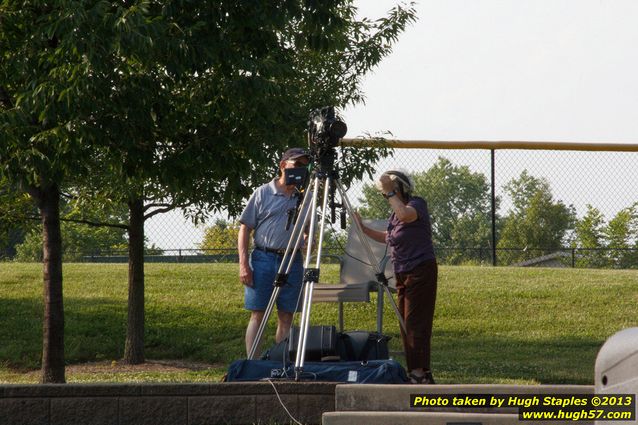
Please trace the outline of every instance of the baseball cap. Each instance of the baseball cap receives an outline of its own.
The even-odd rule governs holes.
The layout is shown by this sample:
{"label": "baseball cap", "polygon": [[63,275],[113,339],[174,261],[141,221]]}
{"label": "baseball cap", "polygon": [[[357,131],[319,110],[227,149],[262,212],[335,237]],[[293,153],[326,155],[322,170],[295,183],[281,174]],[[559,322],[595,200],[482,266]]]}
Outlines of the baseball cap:
{"label": "baseball cap", "polygon": [[287,150],[286,150],[283,155],[281,159],[281,161],[293,160],[298,158],[305,157],[310,158],[310,155],[305,149],[301,148],[291,148]]}

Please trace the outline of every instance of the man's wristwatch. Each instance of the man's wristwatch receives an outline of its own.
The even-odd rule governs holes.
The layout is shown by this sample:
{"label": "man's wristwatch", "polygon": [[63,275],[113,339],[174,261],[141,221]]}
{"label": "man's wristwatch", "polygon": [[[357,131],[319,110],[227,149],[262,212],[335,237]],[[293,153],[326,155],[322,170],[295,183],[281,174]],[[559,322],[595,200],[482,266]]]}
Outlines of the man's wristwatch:
{"label": "man's wristwatch", "polygon": [[388,199],[396,195],[396,192],[393,190],[388,192],[384,194],[383,193],[384,198]]}

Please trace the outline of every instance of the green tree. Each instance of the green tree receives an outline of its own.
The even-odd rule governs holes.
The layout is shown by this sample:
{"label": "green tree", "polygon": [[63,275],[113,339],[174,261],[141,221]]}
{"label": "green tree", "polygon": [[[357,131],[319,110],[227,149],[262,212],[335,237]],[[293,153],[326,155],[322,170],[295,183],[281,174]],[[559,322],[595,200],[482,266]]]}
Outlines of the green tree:
{"label": "green tree", "polygon": [[573,206],[567,206],[561,201],[554,200],[549,182],[545,179],[532,176],[525,170],[518,179],[511,180],[504,188],[511,198],[513,203],[513,208],[505,218],[498,245],[503,251],[500,255],[503,264],[507,264],[542,255],[548,254],[560,249],[567,243],[568,230],[572,229],[575,221],[575,211]]}
{"label": "green tree", "polygon": [[[93,19],[79,2],[63,1],[55,3],[4,1],[0,6],[0,173],[17,189],[30,195],[38,209],[42,226],[44,303],[42,382],[64,382],[64,313],[62,291],[62,245],[60,229],[60,200],[61,186],[66,182],[86,176],[87,164],[95,153],[91,145],[78,132],[88,117],[85,113],[87,106],[98,96],[88,88],[92,81],[99,81],[99,77],[88,69],[95,50],[99,52],[102,40],[99,31],[107,22]],[[86,26],[80,26],[78,20],[86,20]]]}
{"label": "green tree", "polygon": [[0,259],[13,259],[16,254],[16,247],[24,241],[25,234],[31,229],[33,222],[28,218],[36,213],[35,206],[28,195],[18,190],[10,184],[6,178],[0,174]]}
{"label": "green tree", "polygon": [[202,241],[199,245],[199,248],[206,251],[205,254],[214,254],[218,252],[224,253],[228,250],[236,251],[239,229],[239,222],[229,222],[223,219],[217,219],[212,226],[207,227]]}
{"label": "green tree", "polygon": [[605,226],[605,220],[603,214],[596,208],[587,204],[587,211],[581,220],[577,220],[575,227],[575,237],[573,243],[573,247],[580,248],[578,257],[575,264],[580,267],[604,267],[608,265],[608,260],[606,252],[602,250],[606,247]]}
{"label": "green tree", "polygon": [[[457,263],[468,257],[466,250],[480,247],[489,249],[491,242],[491,205],[490,184],[484,173],[472,172],[468,166],[453,165],[448,159],[441,157],[426,173],[414,175],[415,192],[422,195],[427,200],[432,218],[433,234],[435,246],[455,248],[460,248],[460,251],[452,251],[447,257],[448,262]],[[496,209],[500,200],[496,199]]]}
{"label": "green tree", "polygon": [[[61,232],[63,241],[62,256],[64,261],[80,261],[87,255],[106,255],[114,251],[125,250],[127,245],[126,234],[126,228],[118,223],[126,218],[127,212],[123,205],[112,205],[94,200],[90,202],[81,202],[67,195],[61,204]],[[20,261],[42,261],[41,229],[37,226],[26,234],[24,241],[18,246],[16,259]],[[111,226],[105,226],[109,222]]]}
{"label": "green tree", "polygon": [[390,215],[392,211],[388,204],[374,184],[365,184],[362,189],[363,197],[358,199],[360,206],[358,209],[362,217],[373,219],[387,219]]}
{"label": "green tree", "polygon": [[587,205],[587,214],[575,224],[575,239],[572,246],[579,249],[580,254],[576,264],[581,267],[599,267],[636,268],[638,263],[638,203],[621,210],[606,224],[604,217],[597,208]]}
{"label": "green tree", "polygon": [[[179,3],[137,1],[121,4],[102,1],[16,2],[8,1],[1,4],[0,49],[0,93],[1,117],[0,170],[11,180],[29,192],[41,211],[44,237],[45,289],[45,321],[43,367],[43,381],[64,382],[61,247],[59,208],[61,187],[78,187],[99,181],[118,188],[120,195],[130,207],[131,219],[127,226],[132,256],[137,263],[143,262],[143,197],[143,183],[136,179],[151,165],[169,157],[153,149],[154,143],[162,143],[166,152],[178,150],[180,146],[166,146],[164,138],[158,137],[159,121],[170,123],[175,121],[166,118],[175,110],[167,100],[177,93],[174,88],[185,68],[179,65],[184,62],[187,66],[199,60],[200,34],[193,34],[192,28],[181,27],[172,16],[184,16]],[[132,267],[131,274],[138,280],[144,271]],[[177,173],[180,169],[168,168]]]}
{"label": "green tree", "polygon": [[638,247],[638,202],[631,206],[620,211],[616,215],[608,224],[604,230],[604,234],[607,239],[611,263],[618,268],[634,268],[638,267],[638,254],[636,250]]}
{"label": "green tree", "polygon": [[[342,107],[362,100],[360,78],[388,54],[399,33],[414,17],[412,8],[395,8],[385,19],[356,21],[353,2],[322,4],[300,1],[248,3],[220,1],[215,8],[199,2],[135,2],[123,5],[100,1],[89,3],[65,1],[46,5],[25,3],[4,5],[3,64],[2,74],[14,79],[2,86],[2,96],[9,111],[22,91],[40,100],[46,112],[34,114],[55,129],[47,134],[64,141],[69,157],[84,155],[78,166],[62,157],[63,170],[87,169],[81,181],[88,196],[125,203],[129,209],[127,227],[129,246],[129,314],[124,359],[131,363],[143,362],[144,308],[143,231],[145,219],[178,207],[186,208],[195,221],[206,217],[206,212],[223,208],[236,213],[245,197],[266,178],[284,147],[303,144],[308,110],[328,104]],[[366,173],[366,164],[379,156],[379,151],[346,149],[346,172]],[[60,184],[72,173],[68,172],[56,176],[54,197],[57,201]],[[10,124],[13,137],[28,146],[28,139]],[[46,45],[42,51],[31,47],[34,36]],[[22,78],[26,58],[33,78]],[[51,150],[61,146],[53,142]]]}
{"label": "green tree", "polygon": [[[7,259],[13,259],[16,255],[16,247],[23,243],[25,236],[24,229],[6,222],[3,220],[0,224],[0,260]],[[40,242],[40,250],[41,248],[41,240]]]}
{"label": "green tree", "polygon": [[[64,242],[63,247],[63,261],[83,261],[86,256],[95,255],[104,255],[116,251],[126,249],[126,245],[127,241],[124,237],[125,233],[123,230],[116,230],[103,227],[95,228],[89,227],[83,224],[69,223],[62,223],[61,228],[62,238]],[[16,260],[21,261],[42,261],[42,250],[41,231],[36,230],[27,234],[23,242],[16,246]]]}
{"label": "green tree", "polygon": [[[117,99],[101,106],[99,128],[108,128],[112,139],[116,141],[121,167],[113,174],[116,182],[129,181],[126,200],[130,209],[129,230],[130,256],[129,297],[129,322],[124,357],[129,363],[143,362],[143,262],[140,245],[143,238],[143,222],[150,217],[177,207],[187,208],[187,214],[197,221],[207,216],[207,211],[226,209],[233,216],[255,186],[265,181],[285,146],[303,144],[308,111],[318,105],[331,104],[343,106],[360,100],[359,79],[388,53],[390,45],[412,16],[412,11],[398,8],[388,17],[375,22],[354,20],[354,8],[350,2],[326,6],[301,2],[269,3],[251,4],[228,2],[214,10],[199,3],[180,4],[180,10],[162,8],[162,17],[182,29],[176,37],[182,40],[176,55],[161,57],[145,66],[128,66],[117,70]],[[360,174],[366,171],[366,164],[384,151],[344,149],[348,173]],[[112,105],[135,104],[134,114]],[[96,187],[114,187],[110,182]]]}

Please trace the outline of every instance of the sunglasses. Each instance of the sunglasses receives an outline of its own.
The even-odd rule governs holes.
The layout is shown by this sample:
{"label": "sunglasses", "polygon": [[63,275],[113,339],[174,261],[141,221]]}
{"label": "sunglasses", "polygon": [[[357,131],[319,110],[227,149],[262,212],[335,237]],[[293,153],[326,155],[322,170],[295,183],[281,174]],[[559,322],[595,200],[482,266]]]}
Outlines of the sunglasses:
{"label": "sunglasses", "polygon": [[307,167],[309,163],[307,161],[295,160],[287,160],[287,163],[292,164],[296,167]]}

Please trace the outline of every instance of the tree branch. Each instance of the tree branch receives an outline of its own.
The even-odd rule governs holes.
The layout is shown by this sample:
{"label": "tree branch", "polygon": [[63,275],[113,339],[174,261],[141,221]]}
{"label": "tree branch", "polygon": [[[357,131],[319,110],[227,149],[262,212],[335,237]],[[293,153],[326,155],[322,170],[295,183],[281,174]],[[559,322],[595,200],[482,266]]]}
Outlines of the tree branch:
{"label": "tree branch", "polygon": [[187,207],[193,204],[193,202],[185,202],[183,203],[179,203],[175,204],[171,203],[151,203],[144,206],[144,210],[145,212],[152,208],[159,208],[145,215],[145,220],[155,215],[162,213],[168,212],[174,209]]}
{"label": "tree branch", "polygon": [[29,214],[23,214],[12,212],[0,211],[0,216],[2,216],[4,221],[8,223],[14,224],[18,224],[23,223],[28,220],[40,221],[42,217]]}
{"label": "tree branch", "polygon": [[146,204],[143,209],[145,211],[147,211],[152,208],[157,207],[164,207],[162,208],[172,207],[174,208],[178,206],[178,205],[170,203],[149,203],[151,204]]}
{"label": "tree branch", "polygon": [[115,223],[95,222],[89,220],[75,219],[64,218],[60,218],[60,221],[70,222],[84,224],[89,225],[95,227],[107,227],[118,228],[128,230],[129,226],[124,224]]}
{"label": "tree branch", "polygon": [[68,199],[75,200],[79,198],[75,195],[68,193],[60,192],[61,197]]}
{"label": "tree branch", "polygon": [[178,205],[172,205],[168,204],[165,208],[159,208],[149,213],[144,215],[144,220],[146,220],[158,214],[168,212],[180,206]]}
{"label": "tree branch", "polygon": [[[94,227],[107,227],[118,228],[128,230],[128,225],[119,223],[114,223],[98,222],[89,220],[65,218],[61,217],[60,221],[84,224]],[[32,220],[40,221],[42,217],[34,215],[24,215],[25,219]]]}
{"label": "tree branch", "polygon": [[11,100],[11,98],[6,90],[3,86],[0,86],[0,104],[3,108],[7,109],[11,109],[13,107],[13,103]]}

